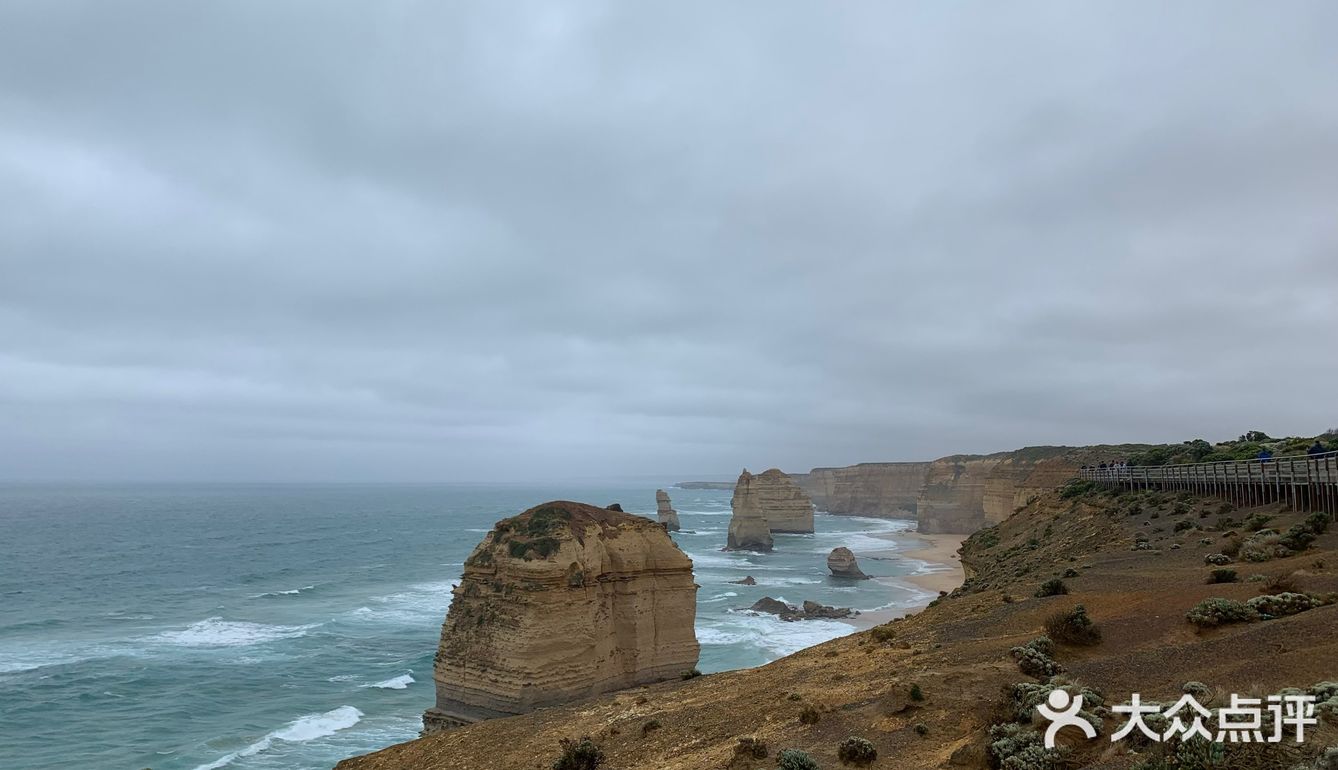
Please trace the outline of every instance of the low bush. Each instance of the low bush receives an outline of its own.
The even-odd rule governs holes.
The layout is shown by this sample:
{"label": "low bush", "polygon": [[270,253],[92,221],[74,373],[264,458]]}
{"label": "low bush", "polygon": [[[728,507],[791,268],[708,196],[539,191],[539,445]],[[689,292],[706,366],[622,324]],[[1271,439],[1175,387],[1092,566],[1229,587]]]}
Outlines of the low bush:
{"label": "low bush", "polygon": [[927,736],[929,732],[928,726],[923,723],[917,723],[914,728],[915,732],[922,737]]}
{"label": "low bush", "polygon": [[1301,592],[1301,588],[1294,574],[1289,573],[1268,577],[1264,586],[1260,589],[1262,593],[1274,594],[1283,593],[1297,593]]}
{"label": "low bush", "polygon": [[818,723],[821,719],[821,715],[817,708],[811,705],[806,705],[801,710],[799,716],[799,720],[802,724],[806,724],[810,725]]}
{"label": "low bush", "polygon": [[912,701],[921,702],[925,700],[925,696],[921,687],[917,682],[910,687],[909,696]]}
{"label": "low bush", "polygon": [[1265,514],[1253,514],[1245,520],[1243,527],[1246,531],[1255,532],[1265,528],[1271,522],[1273,517]]}
{"label": "low bush", "polygon": [[766,759],[769,753],[768,747],[766,743],[754,737],[749,736],[740,738],[734,749],[734,757],[741,759]]}
{"label": "low bush", "polygon": [[1330,515],[1325,512],[1313,512],[1305,520],[1305,524],[1315,535],[1321,535],[1326,532],[1330,524]]}
{"label": "low bush", "polygon": [[1102,638],[1101,630],[1088,616],[1084,606],[1080,604],[1075,606],[1072,610],[1053,613],[1046,621],[1045,626],[1048,637],[1052,640],[1062,643],[1087,646],[1099,644]]}
{"label": "low bush", "polygon": [[1029,726],[1012,723],[993,725],[989,730],[989,743],[987,751],[993,767],[1009,770],[1058,770],[1068,765],[1067,748],[1045,749],[1042,734]]}
{"label": "low bush", "polygon": [[680,678],[683,680],[687,680],[702,676],[702,672],[695,668],[687,670],[680,673]]}
{"label": "low bush", "polygon": [[1258,612],[1253,608],[1242,602],[1218,597],[1201,601],[1186,614],[1186,619],[1191,623],[1200,627],[1215,627],[1221,625],[1235,623],[1246,623],[1258,620]]}
{"label": "low bush", "polygon": [[1213,554],[1209,554],[1204,557],[1204,563],[1208,565],[1213,565],[1220,566],[1228,564],[1232,561],[1231,557],[1224,553],[1215,553]]}
{"label": "low bush", "polygon": [[1239,581],[1236,569],[1221,568],[1211,570],[1207,581],[1209,584],[1232,583]]}
{"label": "low bush", "polygon": [[1035,593],[1036,598],[1068,594],[1069,590],[1066,584],[1060,579],[1056,578],[1052,578],[1041,585]]}
{"label": "low bush", "polygon": [[1282,617],[1300,613],[1322,605],[1323,601],[1306,594],[1291,592],[1267,595],[1251,598],[1245,603],[1263,618]]}
{"label": "low bush", "polygon": [[802,751],[794,749],[783,749],[778,753],[778,770],[822,770],[816,762],[810,755]]}
{"label": "low bush", "polygon": [[861,737],[851,736],[842,741],[838,747],[838,757],[842,764],[851,765],[858,767],[865,767],[876,761],[878,754],[875,746],[869,741]]}
{"label": "low bush", "polygon": [[1194,522],[1187,520],[1181,520],[1176,523],[1173,528],[1173,532],[1179,532],[1194,529],[1198,526]]}
{"label": "low bush", "polygon": [[596,770],[605,762],[605,756],[602,750],[587,736],[578,741],[568,738],[560,740],[561,754],[559,758],[552,766],[553,770]]}
{"label": "low bush", "polygon": [[661,722],[655,718],[643,724],[641,731],[643,737],[654,731],[659,730],[662,726]]}
{"label": "low bush", "polygon": [[1228,538],[1227,543],[1221,548],[1221,553],[1231,558],[1237,557],[1243,545],[1242,539],[1236,535]]}
{"label": "low bush", "polygon": [[1076,578],[1080,576],[1080,573],[1075,569],[1070,567],[1065,570],[1062,576],[1064,578]]}
{"label": "low bush", "polygon": [[876,641],[885,643],[891,640],[895,637],[895,630],[889,625],[884,624],[873,628],[870,633],[873,639]]}
{"label": "low bush", "polygon": [[1017,663],[1022,673],[1038,679],[1044,679],[1062,672],[1064,668],[1052,658],[1054,649],[1052,640],[1043,636],[1032,640],[1023,645],[1014,647],[1010,650],[1010,654]]}
{"label": "low bush", "polygon": [[1291,551],[1297,552],[1303,551],[1311,545],[1316,538],[1316,534],[1307,526],[1303,524],[1298,524],[1288,529],[1279,539],[1279,544]]}

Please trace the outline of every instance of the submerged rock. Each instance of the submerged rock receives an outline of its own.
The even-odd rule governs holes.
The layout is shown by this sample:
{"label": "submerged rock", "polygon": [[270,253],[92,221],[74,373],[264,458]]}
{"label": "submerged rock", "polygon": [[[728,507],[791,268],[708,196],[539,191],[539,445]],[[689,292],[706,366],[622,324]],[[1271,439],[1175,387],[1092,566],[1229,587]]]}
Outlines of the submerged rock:
{"label": "submerged rock", "polygon": [[726,550],[749,550],[763,552],[771,552],[774,543],[769,525],[761,504],[761,498],[754,484],[754,478],[745,468],[737,481],[731,502],[733,514],[730,522]]}
{"label": "submerged rock", "polygon": [[672,678],[696,666],[700,649],[695,634],[696,593],[691,562],[661,526],[647,518],[573,502],[558,501],[544,504],[499,522],[469,556],[445,621],[435,662],[436,702],[423,717],[425,734],[485,719],[513,715],[599,693]]}
{"label": "submerged rock", "polygon": [[656,494],[657,518],[667,531],[680,531],[681,527],[677,512],[672,508],[669,496],[663,489],[657,489]]}
{"label": "submerged rock", "polygon": [[800,608],[770,597],[764,597],[756,602],[749,608],[751,611],[777,615],[784,621],[795,621],[811,619],[842,619],[857,616],[860,612],[847,608],[838,608],[806,600]]}
{"label": "submerged rock", "polygon": [[833,576],[838,577],[856,579],[866,579],[870,577],[862,572],[852,551],[844,546],[833,549],[827,558],[827,565]]}

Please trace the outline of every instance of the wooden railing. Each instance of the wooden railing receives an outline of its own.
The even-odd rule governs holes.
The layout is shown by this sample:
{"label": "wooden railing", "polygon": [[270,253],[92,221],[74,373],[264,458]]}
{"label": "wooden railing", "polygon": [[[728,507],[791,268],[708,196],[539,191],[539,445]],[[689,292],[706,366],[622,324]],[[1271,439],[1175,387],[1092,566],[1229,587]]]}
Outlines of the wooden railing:
{"label": "wooden railing", "polygon": [[1129,489],[1179,490],[1223,497],[1241,508],[1283,502],[1300,511],[1324,511],[1336,516],[1338,511],[1338,451],[1320,454],[1289,456],[1274,458],[1156,466],[1109,465],[1083,468],[1078,476],[1098,483]]}

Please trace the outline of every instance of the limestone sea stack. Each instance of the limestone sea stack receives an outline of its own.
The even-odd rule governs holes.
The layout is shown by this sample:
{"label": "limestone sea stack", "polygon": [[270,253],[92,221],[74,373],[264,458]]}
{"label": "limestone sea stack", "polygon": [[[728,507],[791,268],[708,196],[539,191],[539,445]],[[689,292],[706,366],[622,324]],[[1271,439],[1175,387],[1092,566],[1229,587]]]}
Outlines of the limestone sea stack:
{"label": "limestone sea stack", "polygon": [[773,550],[773,541],[768,521],[762,507],[762,499],[754,482],[754,478],[745,468],[736,483],[732,500],[732,516],[729,527],[726,550],[748,550],[766,552]]}
{"label": "limestone sea stack", "polygon": [[772,468],[754,477],[752,483],[772,533],[814,533],[814,507],[807,493],[785,473],[778,469]]}
{"label": "limestone sea stack", "polygon": [[838,577],[856,579],[866,579],[870,577],[862,572],[852,551],[844,546],[833,549],[827,558],[827,565],[833,576]]}
{"label": "limestone sea stack", "polygon": [[424,734],[489,718],[509,716],[595,694],[675,677],[696,666],[700,649],[694,630],[696,593],[691,562],[659,524],[644,517],[573,502],[548,502],[497,523],[467,560],[444,623],[435,662],[436,704],[423,715]]}
{"label": "limestone sea stack", "polygon": [[681,528],[680,523],[676,510],[671,507],[671,502],[667,493],[662,489],[656,491],[657,520],[664,526],[667,531],[680,531]]}

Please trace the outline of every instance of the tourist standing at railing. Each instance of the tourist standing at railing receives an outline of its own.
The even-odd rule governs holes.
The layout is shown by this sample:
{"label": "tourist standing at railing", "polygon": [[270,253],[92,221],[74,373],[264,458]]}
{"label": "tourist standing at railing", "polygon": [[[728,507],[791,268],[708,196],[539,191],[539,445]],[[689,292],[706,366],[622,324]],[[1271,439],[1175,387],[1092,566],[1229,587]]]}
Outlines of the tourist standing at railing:
{"label": "tourist standing at railing", "polygon": [[1273,458],[1273,452],[1266,448],[1261,448],[1256,458],[1263,463],[1270,462]]}
{"label": "tourist standing at railing", "polygon": [[1307,450],[1307,455],[1314,456],[1326,453],[1326,448],[1320,441],[1316,440]]}

